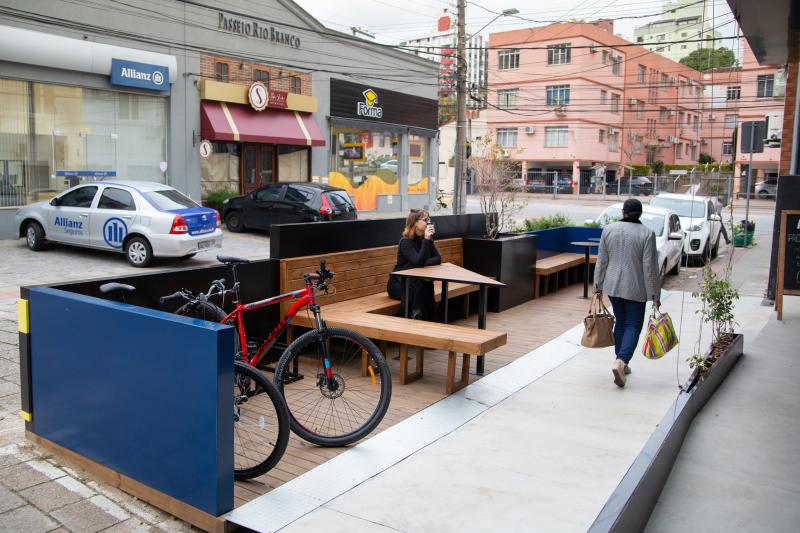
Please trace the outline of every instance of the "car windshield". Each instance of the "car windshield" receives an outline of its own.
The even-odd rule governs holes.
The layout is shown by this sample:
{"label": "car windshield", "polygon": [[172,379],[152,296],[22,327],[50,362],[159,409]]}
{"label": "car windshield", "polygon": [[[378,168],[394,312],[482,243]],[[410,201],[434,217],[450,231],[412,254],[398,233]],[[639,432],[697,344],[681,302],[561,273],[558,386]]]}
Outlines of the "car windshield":
{"label": "car windshield", "polygon": [[651,213],[643,213],[640,218],[640,221],[654,232],[657,237],[659,237],[662,235],[664,227],[664,217],[665,216]]}
{"label": "car windshield", "polygon": [[621,208],[608,207],[598,219],[598,222],[602,228],[603,227],[613,222],[620,221],[622,218]]}
{"label": "car windshield", "polygon": [[705,218],[705,202],[703,201],[663,197],[656,197],[651,200],[650,204],[656,206],[674,210],[679,216],[684,217]]}
{"label": "car windshield", "polygon": [[165,189],[144,193],[145,197],[159,209],[166,211],[189,208],[198,207],[197,203],[180,192],[173,189]]}

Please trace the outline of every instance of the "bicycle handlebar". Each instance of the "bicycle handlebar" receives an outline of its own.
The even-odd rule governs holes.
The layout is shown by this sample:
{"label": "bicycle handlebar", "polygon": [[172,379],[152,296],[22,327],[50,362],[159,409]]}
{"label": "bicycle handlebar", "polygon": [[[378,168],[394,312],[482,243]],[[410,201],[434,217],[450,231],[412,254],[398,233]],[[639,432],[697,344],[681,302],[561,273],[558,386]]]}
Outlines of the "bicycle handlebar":
{"label": "bicycle handlebar", "polygon": [[162,304],[169,302],[176,301],[185,301],[189,299],[186,294],[182,291],[178,291],[170,295],[164,296],[159,298],[159,302]]}

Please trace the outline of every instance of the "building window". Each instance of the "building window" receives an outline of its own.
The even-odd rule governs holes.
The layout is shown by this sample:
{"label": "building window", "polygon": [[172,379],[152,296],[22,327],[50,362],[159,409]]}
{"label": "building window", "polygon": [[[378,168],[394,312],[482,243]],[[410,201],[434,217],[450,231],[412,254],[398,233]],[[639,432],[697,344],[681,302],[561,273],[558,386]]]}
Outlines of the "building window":
{"label": "building window", "polygon": [[621,73],[621,56],[613,56],[611,57],[612,65],[612,74],[616,75],[620,75]]}
{"label": "building window", "polygon": [[731,141],[723,141],[722,144],[722,155],[733,155],[733,142]]}
{"label": "building window", "polygon": [[562,126],[557,126],[553,127],[545,127],[545,147],[560,147],[567,146],[568,140],[568,127]]}
{"label": "building window", "polygon": [[636,118],[640,119],[643,118],[643,114],[644,104],[641,100],[637,100],[636,107]]}
{"label": "building window", "polygon": [[502,147],[507,148],[512,148],[517,146],[517,140],[518,128],[497,128],[497,144]]}
{"label": "building window", "polygon": [[215,66],[215,77],[216,81],[225,82],[229,82],[229,64],[221,62],[217,62]]}
{"label": "building window", "polygon": [[682,32],[681,35],[682,38],[686,38],[687,36],[687,32]]}
{"label": "building window", "polygon": [[566,44],[550,45],[547,46],[548,56],[548,64],[567,64],[571,62],[571,44],[567,43]]}
{"label": "building window", "polygon": [[642,85],[645,84],[646,68],[645,66],[640,64],[639,66],[638,64],[637,80],[638,84]]}
{"label": "building window", "polygon": [[692,161],[695,161],[697,158],[697,147],[696,145],[692,145],[691,148],[691,157]]}
{"label": "building window", "polygon": [[661,34],[657,36],[657,41],[664,41],[666,36],[664,35],[666,34]]}
{"label": "building window", "polygon": [[615,132],[608,135],[608,143],[609,151],[615,152],[619,150],[619,132]]}
{"label": "building window", "polygon": [[269,71],[261,69],[255,69],[253,72],[253,81],[256,82],[261,81],[268,89],[269,87],[270,79],[270,75]]}
{"label": "building window", "polygon": [[653,137],[651,136],[655,136],[656,132],[656,120],[654,119],[647,119],[647,135]]}
{"label": "building window", "polygon": [[570,85],[555,85],[546,87],[546,105],[551,106],[559,106],[569,104],[570,98]]}
{"label": "building window", "polygon": [[665,91],[667,90],[668,80],[669,78],[667,74],[661,74],[661,89]]}
{"label": "building window", "polygon": [[603,51],[602,52],[602,63],[604,64],[608,64],[609,52],[605,50]]}
{"label": "building window", "polygon": [[519,69],[519,49],[508,49],[506,50],[501,50],[498,55],[499,61],[499,70]]}
{"label": "building window", "polygon": [[301,78],[297,76],[292,76],[291,81],[291,92],[296,94],[300,94],[301,92]]}
{"label": "building window", "polygon": [[505,109],[514,108],[517,106],[517,102],[519,91],[518,89],[504,89],[502,90],[498,90],[498,108]]}
{"label": "building window", "polygon": [[766,97],[773,97],[774,81],[774,75],[759,75],[757,78],[757,97],[761,98]]}
{"label": "building window", "polygon": [[666,122],[668,112],[666,108],[660,106],[659,111],[659,122],[664,123]]}
{"label": "building window", "polygon": [[699,131],[699,117],[698,115],[694,115],[693,118],[693,130],[695,131]]}
{"label": "building window", "polygon": [[640,43],[644,42],[644,40],[642,36],[638,36],[637,41],[635,42]]}
{"label": "building window", "polygon": [[688,115],[687,115],[682,111],[680,111],[679,114],[678,123],[679,125],[683,125],[685,117],[688,121]]}
{"label": "building window", "polygon": [[600,143],[604,143],[605,141],[605,137],[606,129],[604,128],[600,128],[598,131],[598,140]]}
{"label": "building window", "polygon": [[687,45],[683,44],[682,46],[681,44],[681,49],[686,49],[687,47]]}
{"label": "building window", "polygon": [[726,128],[731,129],[736,127],[737,117],[737,115],[725,115],[724,120],[724,128]]}
{"label": "building window", "polygon": [[621,95],[612,93],[611,96],[611,112],[614,113],[619,113],[620,105],[620,96]]}
{"label": "building window", "polygon": [[600,93],[600,100],[601,106],[605,106],[607,102],[607,94],[608,94],[606,90],[601,90]]}
{"label": "building window", "polygon": [[739,100],[741,97],[741,86],[727,86],[727,100]]}

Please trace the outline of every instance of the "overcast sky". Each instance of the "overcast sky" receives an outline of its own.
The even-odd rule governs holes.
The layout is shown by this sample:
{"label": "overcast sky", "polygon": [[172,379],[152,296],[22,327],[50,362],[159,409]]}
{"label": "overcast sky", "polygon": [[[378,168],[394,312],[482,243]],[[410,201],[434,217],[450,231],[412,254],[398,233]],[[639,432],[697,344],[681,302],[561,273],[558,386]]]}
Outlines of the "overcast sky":
{"label": "overcast sky", "polygon": [[[508,0],[491,1],[483,0],[474,2],[467,0],[466,7],[467,32],[476,32],[496,16],[485,8],[495,12],[514,7],[520,11],[518,16],[530,20],[508,17],[497,19],[482,34],[487,35],[492,32],[542,25],[546,23],[533,21],[568,21],[573,18],[591,20],[602,18],[615,18],[615,33],[633,41],[634,28],[659,18],[653,17],[632,19],[623,17],[649,15],[663,11],[664,2],[660,0]],[[356,26],[375,34],[380,42],[395,44],[409,38],[424,36],[435,31],[437,20],[445,8],[455,14],[455,3],[441,0],[294,0],[316,18],[332,29],[350,32],[349,27]],[[733,35],[735,24],[726,0],[707,0],[707,16],[714,21],[723,35]],[[720,46],[731,45],[727,42],[723,42]]]}

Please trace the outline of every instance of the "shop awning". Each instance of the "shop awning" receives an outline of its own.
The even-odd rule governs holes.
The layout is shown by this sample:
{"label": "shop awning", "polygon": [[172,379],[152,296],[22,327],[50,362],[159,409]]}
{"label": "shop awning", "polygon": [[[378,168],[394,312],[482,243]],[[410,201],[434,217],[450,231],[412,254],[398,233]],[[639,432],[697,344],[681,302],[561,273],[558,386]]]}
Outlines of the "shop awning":
{"label": "shop awning", "polygon": [[201,137],[209,140],[311,146],[325,146],[325,140],[311,114],[277,109],[268,109],[258,112],[246,106],[213,101],[202,101],[201,106]]}

